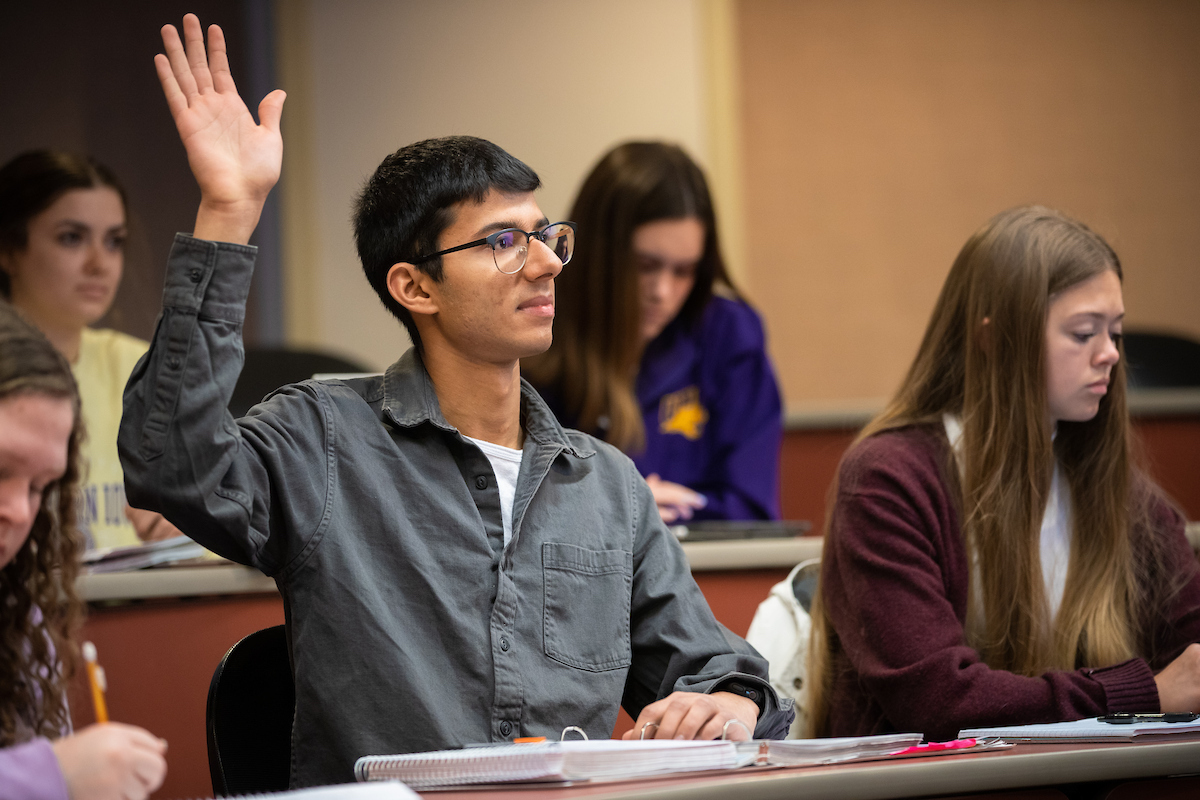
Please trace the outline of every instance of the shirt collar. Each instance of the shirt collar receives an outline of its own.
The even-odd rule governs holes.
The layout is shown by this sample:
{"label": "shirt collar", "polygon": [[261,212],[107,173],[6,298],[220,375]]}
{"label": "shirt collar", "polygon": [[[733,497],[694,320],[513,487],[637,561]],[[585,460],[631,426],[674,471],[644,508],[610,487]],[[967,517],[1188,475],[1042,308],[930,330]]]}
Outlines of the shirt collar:
{"label": "shirt collar", "polygon": [[[428,423],[448,432],[459,433],[444,417],[432,382],[415,347],[407,351],[387,369],[384,379],[383,415],[398,427],[412,428]],[[578,457],[591,457],[595,450],[577,445],[568,435],[544,401],[528,382],[521,378],[521,411],[526,435],[541,445],[556,446]]]}

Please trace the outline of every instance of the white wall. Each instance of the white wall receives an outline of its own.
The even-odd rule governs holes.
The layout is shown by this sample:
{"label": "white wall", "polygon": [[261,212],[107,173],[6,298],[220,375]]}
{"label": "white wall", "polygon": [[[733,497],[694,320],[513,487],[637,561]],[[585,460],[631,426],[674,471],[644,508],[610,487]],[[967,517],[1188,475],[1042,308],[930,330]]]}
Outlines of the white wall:
{"label": "white wall", "polygon": [[363,277],[353,245],[350,218],[352,200],[361,185],[385,155],[406,144],[429,137],[467,133],[492,140],[532,166],[544,181],[538,200],[549,217],[563,217],[582,178],[606,148],[629,138],[661,138],[679,142],[703,163],[707,161],[702,19],[696,0],[573,2],[541,0],[449,0],[414,2],[307,0],[282,13],[307,14],[306,24],[282,24],[282,35],[300,39],[281,46],[286,58],[300,59],[309,74],[289,89],[293,113],[284,120],[285,143],[298,142],[284,168],[302,188],[285,197],[284,212],[293,222],[284,231],[302,229],[285,244],[285,280],[309,280],[306,291],[289,293],[289,338],[343,352],[381,369],[409,346],[401,325],[385,311]]}

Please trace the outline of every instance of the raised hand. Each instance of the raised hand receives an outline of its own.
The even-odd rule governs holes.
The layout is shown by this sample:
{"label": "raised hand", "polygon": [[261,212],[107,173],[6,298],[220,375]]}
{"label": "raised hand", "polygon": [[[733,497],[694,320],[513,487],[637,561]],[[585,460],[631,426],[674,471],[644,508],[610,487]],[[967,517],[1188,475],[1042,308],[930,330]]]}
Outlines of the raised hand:
{"label": "raised hand", "polygon": [[196,16],[190,13],[183,18],[184,45],[173,25],[165,25],[161,31],[166,54],[155,55],[155,65],[165,96],[188,156],[189,164],[202,192],[195,233],[196,237],[245,243],[252,233],[268,193],[278,180],[282,158],[282,141],[279,126],[285,94],[277,89],[266,96],[259,105],[260,124],[256,124],[246,105],[238,93],[229,68],[223,31],[215,24],[209,27],[207,54],[200,22]]}

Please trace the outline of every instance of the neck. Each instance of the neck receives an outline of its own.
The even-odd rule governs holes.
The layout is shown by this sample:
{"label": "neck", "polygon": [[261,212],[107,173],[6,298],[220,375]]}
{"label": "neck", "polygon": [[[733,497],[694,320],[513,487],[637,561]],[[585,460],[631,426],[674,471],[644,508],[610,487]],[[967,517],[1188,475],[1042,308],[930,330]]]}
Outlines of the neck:
{"label": "neck", "polygon": [[472,361],[453,351],[426,347],[422,357],[438,398],[443,417],[464,435],[514,449],[522,448],[524,435],[520,419],[520,374],[518,360],[507,364],[494,364]]}
{"label": "neck", "polygon": [[61,325],[39,314],[33,309],[14,301],[13,305],[36,327],[42,332],[51,343],[66,359],[70,364],[74,364],[78,361],[82,332],[82,328],[72,325]]}

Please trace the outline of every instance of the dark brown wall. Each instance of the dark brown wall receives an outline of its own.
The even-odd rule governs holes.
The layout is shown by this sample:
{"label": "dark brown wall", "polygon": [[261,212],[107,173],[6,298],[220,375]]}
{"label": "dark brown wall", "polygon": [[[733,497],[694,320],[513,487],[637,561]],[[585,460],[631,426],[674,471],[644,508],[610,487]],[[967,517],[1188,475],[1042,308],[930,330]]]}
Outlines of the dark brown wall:
{"label": "dark brown wall", "polygon": [[103,324],[149,339],[160,305],[163,265],[175,232],[192,230],[199,195],[162,95],[153,67],[153,56],[162,50],[159,28],[168,22],[178,25],[185,11],[197,12],[204,23],[219,22],[225,31],[234,77],[247,75],[245,51],[248,14],[255,4],[241,0],[200,0],[186,3],[167,0],[123,0],[117,3],[70,2],[0,2],[0,148],[0,163],[29,148],[50,147],[89,153],[111,167],[125,184],[129,198],[130,233],[125,276],[113,310]]}

